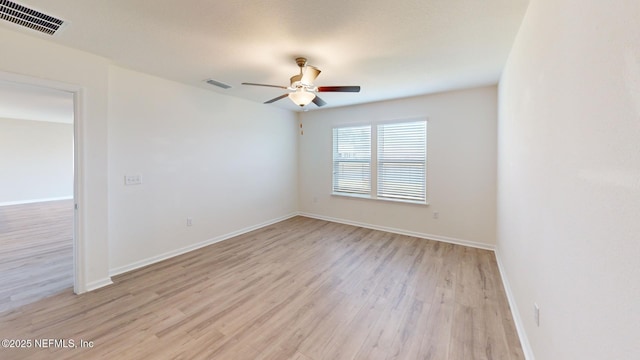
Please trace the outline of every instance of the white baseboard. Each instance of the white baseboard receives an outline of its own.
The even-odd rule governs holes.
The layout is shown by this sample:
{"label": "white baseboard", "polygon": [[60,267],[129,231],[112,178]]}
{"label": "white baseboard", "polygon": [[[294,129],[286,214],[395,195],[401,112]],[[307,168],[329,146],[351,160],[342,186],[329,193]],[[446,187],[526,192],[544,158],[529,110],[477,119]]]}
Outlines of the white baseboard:
{"label": "white baseboard", "polygon": [[64,197],[60,197],[48,198],[38,199],[22,200],[18,201],[4,202],[0,203],[0,206],[6,206],[15,205],[26,204],[44,202],[56,201],[73,199],[73,196],[68,196]]}
{"label": "white baseboard", "polygon": [[140,268],[192,251],[218,242],[223,241],[278,222],[297,216],[297,213],[292,213],[287,215],[254,225],[226,234],[181,248],[138,261],[127,265],[114,268],[109,271],[109,276],[115,276],[121,274]]}
{"label": "white baseboard", "polygon": [[95,281],[85,284],[85,285],[84,289],[80,292],[87,292],[98,289],[99,288],[113,284],[113,283],[110,277],[106,278]]}
{"label": "white baseboard", "polygon": [[516,304],[515,299],[503,266],[499,252],[495,249],[495,254],[498,267],[500,273],[507,298],[509,303],[516,328],[525,357],[526,360],[535,360],[535,358],[529,341],[525,331],[521,315]]}
{"label": "white baseboard", "polygon": [[488,244],[472,241],[437,235],[416,232],[400,229],[359,222],[309,213],[303,212],[299,212],[298,215],[311,218],[350,225],[393,233],[432,240],[482,249],[489,250],[494,250],[495,246]]}

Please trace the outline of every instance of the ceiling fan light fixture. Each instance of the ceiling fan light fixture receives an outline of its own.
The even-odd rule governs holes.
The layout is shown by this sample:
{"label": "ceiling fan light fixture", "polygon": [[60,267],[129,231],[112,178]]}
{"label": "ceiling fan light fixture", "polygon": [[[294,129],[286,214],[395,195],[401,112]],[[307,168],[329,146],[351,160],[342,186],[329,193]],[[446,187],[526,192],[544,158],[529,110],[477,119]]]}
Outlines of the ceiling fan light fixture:
{"label": "ceiling fan light fixture", "polygon": [[301,88],[293,92],[289,93],[288,97],[297,105],[301,107],[303,107],[311,102],[317,96],[313,93],[309,92]]}
{"label": "ceiling fan light fixture", "polygon": [[268,87],[281,88],[291,91],[263,103],[270,104],[283,98],[288,97],[298,106],[303,107],[312,102],[319,107],[327,105],[325,101],[316,95],[316,92],[360,92],[360,86],[325,86],[317,87],[313,82],[322,71],[314,66],[306,65],[307,59],[302,57],[296,58],[296,64],[298,65],[300,72],[290,78],[290,85],[287,87],[283,86],[254,83],[241,83],[247,85]]}

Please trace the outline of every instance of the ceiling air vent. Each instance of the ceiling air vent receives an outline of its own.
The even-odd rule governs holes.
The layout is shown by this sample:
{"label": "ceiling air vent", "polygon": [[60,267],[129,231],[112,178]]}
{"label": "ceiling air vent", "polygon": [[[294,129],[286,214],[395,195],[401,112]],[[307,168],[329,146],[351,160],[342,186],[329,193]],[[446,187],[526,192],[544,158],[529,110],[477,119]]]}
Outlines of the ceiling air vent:
{"label": "ceiling air vent", "polygon": [[63,21],[54,17],[42,13],[37,11],[7,0],[0,0],[0,19],[47,34],[52,35],[62,26]]}
{"label": "ceiling air vent", "polygon": [[228,89],[232,87],[231,86],[227,84],[211,79],[208,79],[204,81],[211,85],[219,87],[224,89]]}

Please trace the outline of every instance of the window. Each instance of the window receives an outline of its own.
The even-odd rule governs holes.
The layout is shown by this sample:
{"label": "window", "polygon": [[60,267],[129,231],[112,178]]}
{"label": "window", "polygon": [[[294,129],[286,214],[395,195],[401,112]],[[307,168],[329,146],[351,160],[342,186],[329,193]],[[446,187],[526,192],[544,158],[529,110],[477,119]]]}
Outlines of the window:
{"label": "window", "polygon": [[426,198],[426,121],[383,124],[377,126],[377,143],[378,161],[377,166],[378,180],[377,197],[382,198],[399,199],[424,202]]}
{"label": "window", "polygon": [[333,191],[337,193],[369,195],[371,191],[371,126],[359,126],[357,127],[333,128]]}
{"label": "window", "polygon": [[[426,203],[426,161],[427,127],[426,120],[383,123],[375,126],[338,127],[333,129],[333,193],[338,195],[359,196],[385,200]],[[372,163],[371,158],[373,152],[376,162]],[[372,180],[372,174],[377,175]]]}

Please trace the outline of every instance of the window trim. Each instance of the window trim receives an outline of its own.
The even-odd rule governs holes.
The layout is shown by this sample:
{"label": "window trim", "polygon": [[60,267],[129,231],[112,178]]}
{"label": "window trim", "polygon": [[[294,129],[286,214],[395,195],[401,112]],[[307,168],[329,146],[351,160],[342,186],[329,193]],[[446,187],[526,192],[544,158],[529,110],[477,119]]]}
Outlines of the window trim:
{"label": "window trim", "polygon": [[[424,206],[430,205],[429,176],[429,117],[412,117],[408,118],[387,120],[377,120],[366,122],[347,122],[334,124],[331,128],[331,145],[329,150],[331,153],[331,166],[332,176],[330,188],[330,192],[331,196],[346,198],[370,200]],[[377,197],[378,187],[378,125],[401,123],[416,122],[423,121],[426,123],[425,172],[425,200],[421,201],[395,198]],[[371,143],[370,176],[370,190],[369,194],[358,194],[337,192],[333,191],[333,131],[337,128],[357,127],[359,126],[370,126]]]}

